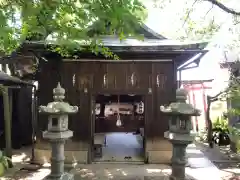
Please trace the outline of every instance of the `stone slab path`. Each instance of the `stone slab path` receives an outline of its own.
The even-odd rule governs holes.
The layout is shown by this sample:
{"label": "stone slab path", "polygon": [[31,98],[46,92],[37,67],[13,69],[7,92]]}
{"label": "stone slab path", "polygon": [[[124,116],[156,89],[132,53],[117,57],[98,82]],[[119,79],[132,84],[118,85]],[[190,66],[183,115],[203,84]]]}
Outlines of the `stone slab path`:
{"label": "stone slab path", "polygon": [[[156,164],[152,164],[146,165],[139,164],[103,163],[98,164],[78,165],[74,169],[68,170],[75,175],[75,180],[140,180],[168,180],[171,172],[171,167],[167,165]],[[196,145],[193,144],[188,146],[187,153],[188,163],[186,167],[187,180],[238,180],[233,178],[237,175],[229,172],[224,171],[218,166],[209,160],[222,161],[229,161],[229,159],[223,155],[212,152],[212,155],[207,148],[202,146],[198,144]],[[49,167],[44,167],[32,169],[32,171],[18,170],[25,166],[21,163],[15,166],[15,170],[13,169],[4,177],[0,178],[2,180],[41,180],[50,173]]]}
{"label": "stone slab path", "polygon": [[120,164],[92,164],[90,165],[81,165],[77,166],[74,170],[71,171],[71,173],[75,174],[75,179],[78,180],[110,180],[110,179],[115,180],[155,180],[153,179],[167,180],[170,172],[170,168],[169,166],[159,165],[142,165]]}
{"label": "stone slab path", "polygon": [[215,145],[214,148],[209,148],[207,144],[203,143],[195,142],[196,146],[203,152],[206,158],[207,158],[219,169],[220,173],[222,179],[231,180],[240,180],[240,155],[238,154],[236,154],[231,151],[229,146],[222,146],[222,147]]}

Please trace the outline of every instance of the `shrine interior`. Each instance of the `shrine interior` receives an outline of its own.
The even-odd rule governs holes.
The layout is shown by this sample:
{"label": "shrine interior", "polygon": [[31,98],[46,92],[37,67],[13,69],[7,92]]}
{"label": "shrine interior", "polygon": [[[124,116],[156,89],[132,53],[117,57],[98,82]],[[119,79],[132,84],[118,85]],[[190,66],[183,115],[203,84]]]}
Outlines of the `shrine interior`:
{"label": "shrine interior", "polygon": [[136,95],[96,95],[95,123],[94,144],[94,161],[113,161],[122,162],[126,161],[139,162],[144,162],[144,96]]}

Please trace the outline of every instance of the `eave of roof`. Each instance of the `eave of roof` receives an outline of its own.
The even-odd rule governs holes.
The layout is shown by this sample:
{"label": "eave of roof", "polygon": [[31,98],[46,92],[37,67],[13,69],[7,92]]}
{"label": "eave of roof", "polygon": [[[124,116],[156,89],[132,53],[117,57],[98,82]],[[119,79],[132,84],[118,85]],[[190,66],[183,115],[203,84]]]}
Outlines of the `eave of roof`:
{"label": "eave of roof", "polygon": [[198,84],[206,82],[211,82],[215,79],[207,79],[203,80],[183,80],[179,81],[182,83],[180,84],[187,84],[185,85],[190,84]]}
{"label": "eave of roof", "polygon": [[[168,40],[152,40],[146,39],[142,41],[141,40],[133,39],[128,39],[121,41],[118,39],[113,39],[105,38],[101,40],[104,46],[109,48],[114,52],[122,52],[126,51],[137,52],[146,51],[150,52],[163,51],[176,51],[180,52],[189,51],[194,51],[203,50],[206,46],[208,42],[184,42]],[[27,41],[23,43],[22,48],[43,48],[44,50],[45,46],[58,46],[55,42],[51,41],[47,42],[43,41]],[[87,47],[88,45],[79,43],[79,47]]]}
{"label": "eave of roof", "polygon": [[[198,67],[202,57],[209,51],[205,50],[203,51],[198,53],[194,56],[178,67],[179,72],[180,71],[194,68]],[[191,64],[194,63],[197,65],[193,67],[189,67],[190,63]]]}
{"label": "eave of roof", "polygon": [[153,37],[153,38],[158,39],[167,39],[167,38],[157,33],[150,28],[145,24],[143,24],[142,23],[141,28]]}

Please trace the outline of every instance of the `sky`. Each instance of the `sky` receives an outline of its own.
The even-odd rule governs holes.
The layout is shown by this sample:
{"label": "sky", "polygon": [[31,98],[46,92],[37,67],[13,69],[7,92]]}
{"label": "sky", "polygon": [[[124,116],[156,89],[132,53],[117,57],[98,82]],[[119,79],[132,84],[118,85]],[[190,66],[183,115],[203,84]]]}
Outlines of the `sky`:
{"label": "sky", "polygon": [[[222,73],[219,68],[219,61],[223,61],[223,47],[231,41],[232,36],[229,32],[229,28],[232,24],[231,15],[230,15],[215,7],[207,14],[210,19],[213,15],[216,22],[221,25],[221,29],[218,33],[214,35],[206,49],[210,52],[202,58],[199,68],[184,71],[182,74],[182,79],[184,80],[215,79],[221,75],[223,76],[222,79],[226,80],[226,74]],[[173,39],[177,38],[173,35],[178,33],[175,32],[181,31],[183,21],[179,19],[180,13],[182,17],[184,9],[188,7],[192,7],[193,1],[189,0],[172,0],[169,6],[165,7],[164,9],[158,8],[149,0],[145,4],[149,10],[147,19],[146,24],[155,31],[163,35],[168,38]],[[205,2],[194,6],[195,8],[193,13],[191,13],[191,17],[195,20],[200,23],[204,23],[202,19],[212,6],[209,2]],[[233,7],[240,10],[240,6],[239,0],[228,0],[228,4],[225,4],[229,7]]]}

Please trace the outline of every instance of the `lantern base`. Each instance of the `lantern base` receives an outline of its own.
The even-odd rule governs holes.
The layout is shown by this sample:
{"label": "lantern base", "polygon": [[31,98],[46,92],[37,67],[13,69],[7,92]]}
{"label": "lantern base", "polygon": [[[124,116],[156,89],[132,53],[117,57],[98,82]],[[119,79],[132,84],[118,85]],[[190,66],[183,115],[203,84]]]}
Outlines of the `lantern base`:
{"label": "lantern base", "polygon": [[195,136],[194,134],[186,134],[176,133],[168,131],[167,131],[165,132],[164,133],[164,137],[169,140],[172,141],[179,141],[179,143],[182,142],[184,144],[190,144],[193,140],[194,142]]}
{"label": "lantern base", "polygon": [[169,180],[187,180],[187,178],[185,177],[176,177],[171,175],[169,178]]}
{"label": "lantern base", "polygon": [[58,177],[53,177],[50,175],[44,178],[44,180],[74,180],[74,175],[69,173],[64,173],[61,177],[57,178]]}

